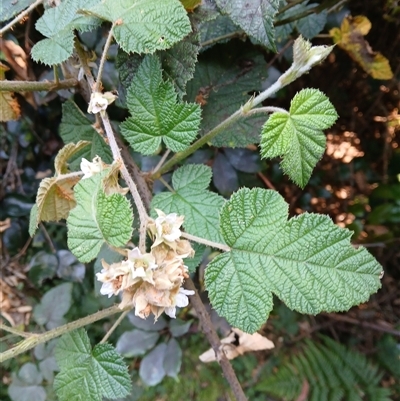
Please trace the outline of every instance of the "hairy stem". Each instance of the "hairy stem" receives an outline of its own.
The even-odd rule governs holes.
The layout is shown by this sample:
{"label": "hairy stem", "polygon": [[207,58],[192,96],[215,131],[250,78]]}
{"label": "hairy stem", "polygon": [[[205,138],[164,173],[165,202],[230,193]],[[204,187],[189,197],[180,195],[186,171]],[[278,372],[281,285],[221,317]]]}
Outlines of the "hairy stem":
{"label": "hairy stem", "polygon": [[271,106],[267,106],[265,107],[264,107],[253,109],[249,111],[245,114],[247,117],[252,116],[257,114],[272,113],[279,112],[288,114],[288,111],[282,108],[278,107]]}
{"label": "hairy stem", "polygon": [[[107,113],[103,113],[101,116],[105,132],[107,136],[108,142],[111,149],[114,161],[117,161],[121,163],[121,168],[120,168],[122,176],[127,184],[132,196],[138,211],[140,221],[139,238],[139,248],[144,254],[146,250],[145,248],[146,230],[148,219],[149,218],[141,197],[135,183],[130,175],[122,157],[110,122]],[[85,53],[77,39],[76,42],[76,48],[80,61],[82,67],[83,67],[86,77],[91,88],[95,88],[95,83],[90,69],[88,65]]]}
{"label": "hairy stem", "polygon": [[116,304],[114,306],[77,320],[48,331],[44,333],[32,333],[32,336],[20,342],[12,348],[0,354],[0,363],[5,361],[29,350],[41,344],[51,340],[64,334],[100,320],[123,311]]}
{"label": "hairy stem", "polygon": [[18,336],[26,338],[30,338],[37,335],[37,334],[25,332],[22,331],[6,325],[2,323],[0,323],[0,330],[2,330],[13,334]]}
{"label": "hairy stem", "polygon": [[99,66],[96,83],[95,82],[95,86],[93,89],[94,92],[99,92],[101,87],[101,80],[104,68],[105,63],[107,58],[107,54],[113,38],[113,34],[114,24],[112,24],[103,50],[102,55]]}
{"label": "hairy stem", "polygon": [[216,136],[241,118],[246,116],[249,111],[282,88],[286,83],[282,83],[279,78],[276,82],[260,94],[254,98],[252,98],[242,107],[214,128],[183,151],[177,153],[170,159],[155,173],[151,175],[152,179],[158,179],[160,176],[182,160],[186,158],[204,145],[212,140]]}
{"label": "hairy stem", "polygon": [[38,0],[33,3],[26,9],[16,16],[15,18],[2,28],[0,30],[0,36],[2,36],[5,32],[11,28],[17,23],[20,21],[34,9],[42,3],[45,1],[43,0]]}
{"label": "hairy stem", "polygon": [[184,238],[189,239],[187,240],[192,241],[209,246],[213,248],[219,249],[226,252],[230,251],[231,249],[230,247],[224,244],[218,243],[199,237],[190,234],[185,232],[182,232],[181,236]]}
{"label": "hairy stem", "polygon": [[75,87],[79,84],[79,80],[72,78],[63,80],[55,81],[14,81],[6,80],[0,81],[0,91],[19,92],[46,91],[53,91],[61,89],[67,89]]}

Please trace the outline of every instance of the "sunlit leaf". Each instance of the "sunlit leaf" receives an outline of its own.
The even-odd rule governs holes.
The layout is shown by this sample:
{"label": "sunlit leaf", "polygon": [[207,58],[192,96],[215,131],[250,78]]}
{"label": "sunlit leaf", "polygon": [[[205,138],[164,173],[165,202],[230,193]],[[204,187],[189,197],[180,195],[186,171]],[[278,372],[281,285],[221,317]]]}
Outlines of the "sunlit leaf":
{"label": "sunlit leaf", "polygon": [[267,319],[272,307],[273,293],[291,309],[301,313],[316,314],[322,311],[342,311],[366,301],[381,285],[380,280],[382,268],[364,247],[355,248],[350,244],[351,232],[335,225],[328,216],[306,213],[288,220],[288,205],[276,191],[257,188],[251,190],[244,188],[235,193],[223,207],[221,213],[221,228],[225,241],[232,249],[228,252],[219,255],[211,261],[206,270],[205,277],[206,286],[213,308],[233,326],[250,333],[255,332]]}
{"label": "sunlit leaf", "polygon": [[302,187],[306,185],[316,164],[322,156],[326,145],[326,139],[322,130],[330,127],[337,120],[337,113],[327,97],[321,92],[315,89],[304,89],[295,95],[291,102],[290,112],[277,112],[271,115],[262,129],[261,154],[263,158],[283,157],[281,165],[285,173],[297,184]]}
{"label": "sunlit leaf", "polygon": [[191,30],[190,23],[185,10],[179,0],[164,0],[160,2],[159,0],[104,0],[93,8],[86,7],[86,12],[90,14],[111,22],[115,24],[113,32],[117,42],[125,52],[150,53],[160,49],[167,49],[190,33]]}
{"label": "sunlit leaf", "polygon": [[340,28],[334,28],[329,31],[329,33],[337,45],[343,49],[370,75],[376,79],[386,80],[391,79],[393,75],[388,59],[378,52],[374,52],[364,37],[371,30],[371,23],[367,17],[361,15],[354,17],[349,16],[344,18]]}

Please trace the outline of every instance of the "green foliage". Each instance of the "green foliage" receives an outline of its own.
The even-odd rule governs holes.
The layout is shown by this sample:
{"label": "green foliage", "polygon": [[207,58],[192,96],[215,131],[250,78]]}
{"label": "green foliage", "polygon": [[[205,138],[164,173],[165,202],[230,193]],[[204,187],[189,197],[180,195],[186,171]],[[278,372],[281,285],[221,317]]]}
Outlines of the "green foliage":
{"label": "green foliage", "polygon": [[351,232],[335,225],[328,216],[306,213],[288,220],[288,205],[276,191],[257,189],[250,190],[245,188],[238,191],[223,207],[221,213],[221,230],[226,243],[233,249],[229,252],[219,255],[208,265],[205,275],[206,284],[213,307],[234,326],[251,333],[256,331],[266,320],[272,308],[272,294],[277,295],[289,308],[303,313],[316,314],[322,311],[342,311],[367,300],[369,296],[380,288],[380,276],[382,269],[365,248],[354,249],[350,244]]}
{"label": "green foliage", "polygon": [[34,60],[49,65],[59,64],[68,59],[73,54],[74,38],[74,30],[78,30],[81,32],[86,32],[91,30],[98,26],[100,22],[97,18],[91,17],[84,17],[77,12],[84,7],[89,7],[99,2],[99,0],[65,0],[55,7],[46,9],[44,14],[37,22],[35,26],[38,31],[46,37],[34,45],[32,49],[31,55]]}
{"label": "green foliage", "polygon": [[128,91],[127,98],[127,103],[132,116],[121,124],[121,132],[133,148],[143,154],[151,154],[155,152],[163,140],[167,147],[176,152],[184,150],[196,136],[199,128],[200,120],[200,107],[195,104],[177,102],[177,96],[172,83],[163,81],[160,60],[155,56],[146,56],[141,65]]}
{"label": "green foliage", "polygon": [[390,401],[390,390],[379,386],[382,375],[375,366],[371,364],[365,356],[357,352],[350,350],[338,343],[326,337],[322,337],[324,344],[318,344],[310,340],[306,341],[301,354],[292,357],[290,362],[280,368],[276,374],[272,375],[258,385],[257,389],[288,401],[297,400],[300,395],[303,384],[306,382],[310,385],[307,401]]}
{"label": "green foliage", "polygon": [[94,259],[98,254],[103,244],[106,243],[116,247],[123,246],[130,240],[132,234],[133,214],[129,201],[122,195],[116,192],[108,196],[103,187],[103,183],[109,174],[109,170],[106,170],[101,173],[80,181],[74,188],[75,197],[77,205],[70,213],[67,220],[68,230],[68,246],[72,253],[82,262],[88,262]]}
{"label": "green foliage", "polygon": [[79,166],[82,158],[92,161],[94,157],[99,156],[106,163],[112,163],[112,157],[110,149],[103,137],[93,126],[91,121],[87,118],[73,101],[66,101],[62,107],[62,117],[59,129],[59,133],[65,144],[72,143],[77,143],[81,140],[89,142],[90,144],[75,155],[69,161],[69,168],[73,171],[80,170]]}
{"label": "green foliage", "polygon": [[34,3],[34,0],[20,0],[16,2],[15,0],[2,0],[1,6],[0,21],[6,21],[15,15],[27,8],[33,3]]}
{"label": "green foliage", "polygon": [[[263,82],[267,76],[263,56],[252,54],[243,54],[240,47],[232,53],[227,51],[225,52],[218,46],[200,56],[195,72],[193,80],[189,81],[187,88],[187,98],[194,101],[198,96],[203,100],[201,133],[205,134],[237,110],[250,99],[252,92],[261,90]],[[220,133],[211,141],[214,146],[244,147],[250,144],[258,143],[260,139],[260,129],[266,118],[258,116],[240,118],[242,119]]]}
{"label": "green foliage", "polygon": [[241,27],[249,36],[253,38],[261,44],[272,50],[276,50],[274,36],[274,26],[273,28],[274,17],[279,9],[280,0],[255,0],[251,2],[244,0],[215,0],[223,13],[229,15],[233,22]]}
{"label": "green foliage", "polygon": [[325,95],[315,89],[305,89],[297,93],[292,100],[289,112],[276,112],[268,119],[262,130],[261,149],[261,153],[264,158],[272,158],[278,156],[284,156],[281,165],[285,173],[297,184],[303,188],[307,183],[316,164],[322,156],[325,149],[326,141],[325,136],[322,130],[330,127],[337,120],[337,114],[333,106]]}
{"label": "green foliage", "polygon": [[157,208],[167,213],[175,212],[186,217],[183,226],[188,233],[216,242],[225,243],[219,229],[219,212],[224,203],[224,199],[220,196],[206,189],[210,182],[212,173],[210,167],[199,165],[188,165],[180,168],[173,174],[172,181],[175,192],[166,192],[158,194],[152,199],[152,208]]}
{"label": "green foliage", "polygon": [[191,32],[190,23],[185,11],[179,0],[164,0],[161,2],[158,0],[105,0],[91,8],[87,4],[85,12],[89,14],[111,22],[114,24],[113,34],[117,42],[125,52],[148,53],[152,53],[157,50],[166,49],[170,47]]}
{"label": "green foliage", "polygon": [[68,312],[72,302],[71,291],[72,293],[72,283],[65,283],[57,286],[45,293],[40,303],[35,306],[33,313],[35,321],[40,325],[45,325],[47,329],[52,329],[65,323],[64,315]]}
{"label": "green foliage", "polygon": [[43,377],[41,373],[34,364],[29,362],[23,365],[20,369],[18,374],[13,374],[12,383],[8,390],[9,395],[12,401],[46,401],[46,391],[42,385]]}
{"label": "green foliage", "polygon": [[88,335],[83,328],[64,335],[60,340],[56,348],[55,354],[57,362],[60,368],[60,373],[56,376],[54,384],[57,395],[61,401],[78,400],[82,399],[90,401],[102,401],[103,397],[114,399],[127,396],[131,390],[131,381],[126,366],[121,357],[110,344],[98,344],[92,350]]}

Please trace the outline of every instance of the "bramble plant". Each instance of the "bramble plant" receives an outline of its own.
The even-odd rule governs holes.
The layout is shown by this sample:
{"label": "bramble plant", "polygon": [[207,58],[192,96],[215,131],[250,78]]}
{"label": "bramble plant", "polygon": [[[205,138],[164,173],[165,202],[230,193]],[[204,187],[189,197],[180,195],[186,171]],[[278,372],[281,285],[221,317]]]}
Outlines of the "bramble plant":
{"label": "bramble plant", "polygon": [[[196,270],[207,246],[218,252],[205,268],[205,285],[212,307],[234,327],[248,333],[255,333],[266,321],[273,307],[273,294],[291,309],[306,314],[347,310],[368,300],[381,286],[382,268],[365,248],[351,246],[351,231],[336,226],[328,216],[308,213],[289,218],[287,202],[276,190],[257,188],[240,188],[227,199],[211,190],[212,169],[190,157],[200,148],[208,146],[238,148],[259,144],[259,154],[264,159],[281,157],[281,170],[302,189],[306,186],[317,163],[324,153],[326,141],[324,131],[333,125],[338,116],[328,97],[316,88],[303,89],[294,96],[288,110],[266,105],[266,100],[325,60],[334,46],[314,46],[306,39],[315,36],[325,25],[327,10],[309,14],[274,27],[275,23],[313,9],[303,1],[304,9],[295,8],[280,0],[221,0],[197,2],[185,6],[178,0],[65,0],[53,1],[20,2],[5,8],[2,20],[17,17],[0,31],[3,35],[30,10],[42,3],[45,10],[34,26],[44,37],[32,46],[31,58],[36,62],[53,67],[55,80],[37,90],[55,90],[68,87],[85,99],[87,106],[83,111],[71,96],[63,105],[59,132],[65,144],[54,160],[54,176],[42,180],[31,212],[29,233],[34,236],[41,222],[54,222],[66,219],[69,249],[81,263],[96,261],[96,279],[101,284],[100,295],[121,297],[120,304],[66,324],[63,310],[51,317],[44,313],[55,293],[44,297],[35,314],[35,319],[48,328],[47,332],[29,337],[1,355],[3,361],[62,335],[54,351],[59,370],[54,380],[54,388],[59,400],[94,400],[123,398],[131,392],[131,380],[123,358],[107,340],[122,318],[133,308],[137,317],[166,325],[163,314],[175,319],[178,308],[186,307],[191,300],[197,316],[237,399],[246,399],[190,277]],[[261,84],[267,76],[266,64],[260,54],[249,54],[253,62],[240,71],[205,56],[197,60],[201,50],[218,42],[243,35],[269,51],[275,51],[278,45],[275,36],[287,37],[295,27],[300,34],[293,43],[293,60],[289,69],[263,89]],[[92,347],[83,326],[121,312],[121,317],[100,343]],[[108,53],[114,41],[118,50],[116,63],[121,85],[117,92],[104,89],[103,77]],[[106,26],[108,35],[98,64],[85,46],[82,34]],[[177,360],[170,375],[175,377],[179,371],[181,349],[173,338],[153,355]],[[159,156],[151,171],[141,172],[131,155]],[[151,350],[159,336],[150,331],[139,333],[135,331],[131,336],[149,342],[144,349]],[[112,108],[127,109],[129,114],[124,121],[111,121],[108,113]],[[151,188],[156,180],[164,185],[164,190],[153,194]],[[15,83],[13,87],[1,86],[10,93],[23,90]],[[63,287],[62,292],[68,297],[72,288]],[[124,350],[122,342],[116,349]]]}

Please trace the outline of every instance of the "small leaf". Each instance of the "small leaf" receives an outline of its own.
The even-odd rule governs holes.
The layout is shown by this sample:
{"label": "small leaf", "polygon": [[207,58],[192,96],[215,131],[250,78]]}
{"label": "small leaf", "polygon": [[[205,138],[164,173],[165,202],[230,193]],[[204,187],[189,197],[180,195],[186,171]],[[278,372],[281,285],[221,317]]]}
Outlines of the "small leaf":
{"label": "small leaf", "polygon": [[325,149],[326,140],[322,130],[330,127],[337,120],[337,114],[333,106],[325,95],[321,92],[315,89],[304,89],[295,95],[292,101],[289,113],[279,112],[274,113],[267,121],[262,130],[261,149],[261,154],[263,158],[272,158],[278,156],[283,156],[282,167],[285,173],[297,184],[303,188],[307,183],[316,164],[322,156]]}
{"label": "small leaf", "polygon": [[[318,13],[314,13],[309,15],[308,16],[297,21],[296,25],[298,30],[301,35],[308,39],[312,39],[322,31],[327,21],[327,17],[328,13],[326,9]],[[303,8],[305,10],[312,9],[319,5],[316,3],[312,3]]]}
{"label": "small leaf", "polygon": [[152,351],[143,358],[140,365],[139,374],[142,380],[149,386],[154,386],[158,384],[162,381],[166,374],[164,367],[164,360],[167,347],[166,343],[161,343],[155,347]]}
{"label": "small leaf", "polygon": [[190,33],[191,29],[189,20],[185,11],[179,0],[164,0],[161,2],[158,0],[104,0],[94,7],[85,9],[87,13],[111,22],[115,24],[114,29],[114,36],[117,42],[125,52],[146,53],[152,53],[157,50],[162,49],[167,49]]}
{"label": "small leaf", "polygon": [[82,262],[88,262],[92,260],[96,257],[104,243],[117,247],[125,246],[130,239],[132,234],[133,214],[130,204],[126,197],[118,193],[114,193],[107,196],[102,187],[109,174],[109,169],[102,172],[91,177],[80,181],[74,188],[74,192],[77,205],[70,213],[67,220],[68,232],[68,246],[72,253]]}
{"label": "small leaf", "polygon": [[76,29],[82,32],[90,31],[98,25],[100,21],[96,18],[90,17],[83,17],[77,13],[79,9],[96,4],[100,0],[65,0],[58,5],[59,6],[47,8],[41,18],[37,21],[34,27],[47,38],[40,41],[33,46],[31,53],[32,58],[36,61],[49,65],[59,64],[66,60],[72,55],[73,51],[74,30]]}
{"label": "small leaf", "polygon": [[36,286],[40,287],[44,280],[51,278],[55,276],[57,270],[58,262],[57,258],[54,254],[43,251],[40,251],[32,257],[28,266],[29,270],[29,277],[33,282]]}
{"label": "small leaf", "polygon": [[47,292],[46,292],[41,301],[40,304],[36,305],[33,312],[34,320],[40,325],[45,325],[47,329],[52,329],[61,325],[65,322],[64,316],[70,308],[72,301],[71,297],[72,283],[64,283],[53,288]]}
{"label": "small leaf", "polygon": [[158,340],[159,336],[158,332],[147,332],[140,330],[125,331],[118,340],[116,345],[116,349],[122,356],[127,357],[132,357],[141,355],[145,354],[148,350],[152,349]]}
{"label": "small leaf", "polygon": [[1,91],[0,94],[0,122],[5,122],[13,120],[17,120],[20,116],[21,112],[20,111],[20,107],[18,102],[14,96],[12,92]]}
{"label": "small leaf", "polygon": [[60,401],[80,400],[95,401],[102,401],[103,397],[114,399],[127,396],[131,390],[131,381],[126,366],[121,357],[110,344],[98,344],[91,350],[90,342],[85,330],[80,329],[64,335],[60,340],[56,349],[56,357],[61,370],[55,379],[54,386]]}
{"label": "small leaf", "polygon": [[184,150],[196,136],[200,125],[200,109],[198,105],[178,102],[172,83],[168,82],[163,82],[160,61],[156,56],[146,56],[141,65],[128,91],[127,98],[127,103],[132,116],[121,124],[121,131],[124,137],[135,150],[146,155],[155,153],[163,140],[167,147],[175,152]]}
{"label": "small leaf", "polygon": [[223,239],[219,229],[219,212],[225,200],[220,196],[207,190],[209,184],[211,179],[211,169],[203,165],[186,165],[176,170],[173,175],[172,180],[175,193],[166,192],[158,194],[153,198],[151,207],[160,209],[167,213],[171,213],[175,212],[185,216],[183,226],[188,233],[213,241],[223,243]]}
{"label": "small leaf", "polygon": [[187,333],[192,323],[192,321],[190,321],[186,322],[179,319],[170,320],[169,329],[173,337],[179,337]]}
{"label": "small leaf", "polygon": [[0,15],[0,22],[9,20],[10,18],[19,13],[30,6],[36,0],[20,0],[16,2],[15,0],[2,0],[2,9]]}
{"label": "small leaf", "polygon": [[280,0],[254,0],[250,2],[246,0],[216,0],[217,4],[223,13],[228,15],[234,23],[240,26],[246,33],[271,50],[275,51],[274,29],[273,25],[274,17],[278,11]]}
{"label": "small leaf", "polygon": [[82,158],[86,158],[88,160],[93,160],[94,157],[99,156],[106,163],[111,164],[113,160],[110,148],[101,135],[93,127],[91,121],[87,118],[73,101],[66,101],[62,107],[62,118],[59,130],[60,135],[65,144],[73,143],[77,143],[80,141],[85,141],[90,142],[91,145],[79,152],[70,160],[69,167],[71,171],[81,170],[79,166]]}
{"label": "small leaf", "polygon": [[173,338],[171,338],[168,343],[165,353],[163,366],[165,371],[166,375],[173,378],[177,378],[181,368],[182,360],[182,351],[177,341]]}
{"label": "small leaf", "polygon": [[249,333],[255,332],[266,320],[272,308],[272,294],[276,295],[291,309],[303,313],[316,314],[322,311],[343,311],[368,300],[369,296],[381,287],[380,276],[382,269],[375,259],[362,246],[356,249],[350,244],[351,232],[335,226],[328,216],[306,213],[288,220],[288,206],[281,196],[275,191],[256,188],[251,190],[244,188],[235,193],[223,207],[221,213],[221,228],[225,241],[233,250],[219,255],[211,261],[206,270],[205,277],[206,286],[212,304],[220,316],[224,316],[231,325]]}
{"label": "small leaf", "polygon": [[392,79],[393,75],[388,59],[378,52],[374,52],[364,37],[371,30],[371,23],[367,17],[361,15],[356,17],[346,16],[343,20],[340,28],[334,28],[329,31],[329,33],[335,43],[349,54],[351,58],[355,61],[370,75],[375,79],[387,80]]}
{"label": "small leaf", "polygon": [[223,150],[226,157],[227,157],[230,163],[236,170],[247,173],[256,173],[261,171],[263,167],[261,161],[259,153],[255,151],[245,148],[237,148],[235,149],[227,148]]}
{"label": "small leaf", "polygon": [[41,374],[37,369],[35,365],[31,363],[27,363],[22,366],[17,375],[13,375],[12,382],[8,389],[8,393],[12,401],[45,401],[47,396],[44,387],[41,385],[43,378]]}
{"label": "small leaf", "polygon": [[85,273],[86,269],[84,264],[78,262],[77,258],[68,250],[62,249],[57,252],[58,261],[57,272],[57,276],[65,280],[76,282],[83,282],[84,276],[85,278]]}
{"label": "small leaf", "polygon": [[[32,217],[34,217],[36,211],[36,228],[40,221],[57,221],[68,218],[70,210],[74,208],[76,203],[72,187],[79,181],[80,177],[78,176],[73,177],[67,176],[61,176],[57,177],[45,178],[40,183],[36,199],[37,209],[30,212]],[[35,221],[31,221],[32,228],[34,228]]]}
{"label": "small leaf", "polygon": [[70,143],[66,144],[63,148],[59,150],[54,162],[55,170],[55,174],[58,175],[66,174],[70,172],[68,165],[68,160],[74,155],[82,149],[91,144],[89,141],[83,141],[81,140],[76,143]]}

